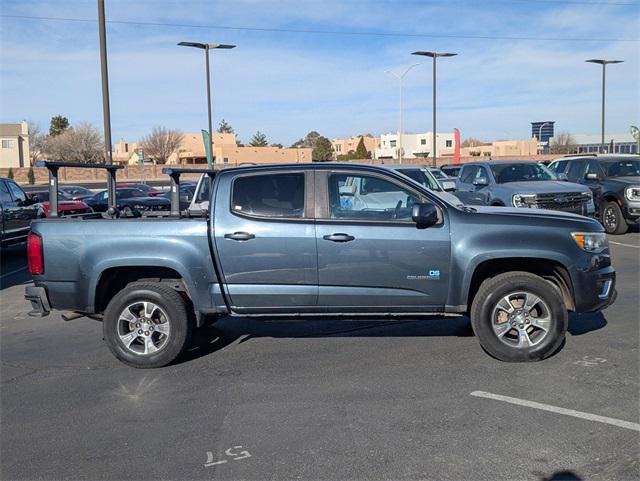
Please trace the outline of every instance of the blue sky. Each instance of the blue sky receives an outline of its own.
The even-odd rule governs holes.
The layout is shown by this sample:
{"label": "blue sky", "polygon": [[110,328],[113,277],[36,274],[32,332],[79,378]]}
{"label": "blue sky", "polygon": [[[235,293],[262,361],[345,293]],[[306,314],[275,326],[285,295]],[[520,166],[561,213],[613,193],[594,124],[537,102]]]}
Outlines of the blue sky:
{"label": "blue sky", "polygon": [[[259,129],[273,142],[289,144],[314,129],[331,138],[370,132],[376,135],[398,129],[398,83],[385,70],[400,71],[416,61],[424,63],[405,77],[405,131],[414,132],[431,130],[431,60],[409,55],[416,50],[441,50],[459,52],[459,56],[438,63],[438,131],[460,128],[463,138],[474,137],[485,140],[528,137],[532,120],[556,120],[556,129],[579,133],[598,133],[600,128],[600,67],[583,62],[588,58],[614,58],[626,61],[607,70],[607,132],[627,132],[630,125],[640,123],[640,3],[636,0],[433,0],[411,1],[373,0],[229,0],[223,1],[106,0],[106,20],[198,26],[107,24],[112,124],[112,138],[136,141],[156,124],[194,132],[206,127],[204,60],[201,51],[175,46],[181,40],[238,44],[235,50],[212,52],[214,125],[225,117],[245,143]],[[60,21],[9,17],[14,15],[96,20],[97,10],[95,0],[65,1],[0,0],[0,122],[33,121],[47,129],[51,115],[66,115],[73,124],[86,120],[102,127],[102,115],[97,22]],[[426,36],[360,35],[337,35],[209,28],[216,25],[226,27],[393,33]],[[473,36],[602,39],[597,41],[528,40],[460,38],[456,36]]]}

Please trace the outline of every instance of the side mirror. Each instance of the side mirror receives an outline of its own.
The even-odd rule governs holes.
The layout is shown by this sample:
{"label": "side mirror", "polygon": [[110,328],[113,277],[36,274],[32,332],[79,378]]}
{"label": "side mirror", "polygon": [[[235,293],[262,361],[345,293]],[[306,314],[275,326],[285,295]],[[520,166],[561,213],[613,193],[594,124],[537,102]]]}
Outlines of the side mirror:
{"label": "side mirror", "polygon": [[558,180],[563,181],[567,181],[569,180],[567,175],[564,173],[558,173],[557,176]]}
{"label": "side mirror", "polygon": [[473,181],[473,185],[478,186],[487,186],[488,184],[489,183],[487,178],[485,177],[479,177]]}
{"label": "side mirror", "polygon": [[585,179],[590,180],[598,180],[598,174],[594,172],[590,172],[585,175]]}
{"label": "side mirror", "polygon": [[27,204],[35,204],[40,202],[38,195],[33,194],[27,198]]}
{"label": "side mirror", "polygon": [[437,208],[434,204],[430,203],[415,203],[412,208],[412,220],[416,223],[418,227],[428,227],[437,224],[438,220],[438,212]]}

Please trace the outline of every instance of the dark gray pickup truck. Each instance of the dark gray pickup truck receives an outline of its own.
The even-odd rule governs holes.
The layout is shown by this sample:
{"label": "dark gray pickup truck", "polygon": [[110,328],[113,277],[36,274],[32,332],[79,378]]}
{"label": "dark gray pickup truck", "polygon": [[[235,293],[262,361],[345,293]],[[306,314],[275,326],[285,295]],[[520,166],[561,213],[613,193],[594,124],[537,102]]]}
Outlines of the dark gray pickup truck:
{"label": "dark gray pickup truck", "polygon": [[[28,261],[35,285],[26,287],[26,298],[32,302],[34,315],[47,315],[53,308],[102,319],[105,341],[117,359],[134,367],[159,367],[175,361],[187,346],[193,328],[204,325],[220,316],[280,316],[435,315],[448,314],[469,315],[480,344],[491,355],[504,361],[533,361],[550,356],[561,346],[567,329],[568,311],[589,312],[603,309],[615,300],[615,278],[606,237],[598,221],[574,214],[540,210],[455,205],[394,170],[372,166],[337,163],[249,166],[212,172],[210,211],[200,218],[175,216],[162,218],[80,219],[47,219],[35,221],[28,242]],[[357,198],[351,186],[359,185]]]}

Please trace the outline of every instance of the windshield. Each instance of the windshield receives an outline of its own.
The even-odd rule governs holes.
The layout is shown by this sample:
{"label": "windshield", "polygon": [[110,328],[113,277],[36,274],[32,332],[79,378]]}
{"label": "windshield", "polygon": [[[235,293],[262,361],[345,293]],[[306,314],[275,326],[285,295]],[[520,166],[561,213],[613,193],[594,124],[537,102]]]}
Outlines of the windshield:
{"label": "windshield", "polygon": [[601,165],[605,171],[608,177],[640,176],[640,159],[632,159],[628,160],[607,161],[601,161]]}
{"label": "windshield", "polygon": [[398,169],[399,172],[409,177],[413,180],[427,188],[434,191],[440,191],[442,190],[440,186],[435,179],[425,170],[416,168],[414,169]]}
{"label": "windshield", "polygon": [[430,169],[430,173],[437,179],[445,179],[448,177],[445,173],[438,169]]}
{"label": "windshield", "polygon": [[557,180],[557,178],[547,167],[535,162],[528,162],[524,163],[514,163],[494,164],[490,165],[491,170],[495,178],[497,183],[521,182]]}

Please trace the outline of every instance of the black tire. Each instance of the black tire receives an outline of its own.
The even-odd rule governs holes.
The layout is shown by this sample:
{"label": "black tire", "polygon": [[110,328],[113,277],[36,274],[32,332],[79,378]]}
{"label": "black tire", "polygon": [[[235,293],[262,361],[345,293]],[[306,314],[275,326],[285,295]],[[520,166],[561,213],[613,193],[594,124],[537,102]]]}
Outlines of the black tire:
{"label": "black tire", "polygon": [[[568,325],[568,313],[561,293],[556,286],[540,277],[526,272],[515,271],[498,275],[483,282],[473,300],[470,315],[474,332],[478,338],[481,345],[490,355],[500,360],[508,362],[519,362],[538,361],[548,357],[558,350],[564,340]],[[519,325],[531,330],[530,334],[538,336],[539,341],[528,347],[517,347],[510,343],[516,343],[520,338],[520,330],[517,326],[510,330],[504,330],[507,334],[502,341],[494,331],[494,319],[498,303],[506,296],[519,292],[530,293],[539,298],[543,302],[533,309],[547,308],[550,319],[547,331],[537,330],[532,322],[531,326],[523,321],[514,321],[512,323],[524,322]],[[528,333],[524,338],[531,340]],[[508,322],[512,322],[510,315]]]}
{"label": "black tire", "polygon": [[[178,358],[182,353],[189,343],[193,328],[193,316],[189,315],[184,298],[172,288],[159,283],[148,283],[140,282],[129,284],[110,301],[104,314],[103,325],[103,335],[107,345],[116,358],[127,365],[138,368],[154,368],[166,366]],[[170,330],[162,347],[158,350],[149,354],[137,353],[126,347],[119,334],[121,326],[120,317],[127,307],[133,304],[144,301],[153,303],[163,311],[169,324]]]}
{"label": "black tire", "polygon": [[614,201],[605,203],[601,211],[601,222],[608,234],[619,235],[625,234],[628,230],[628,225],[625,220],[619,205]]}

